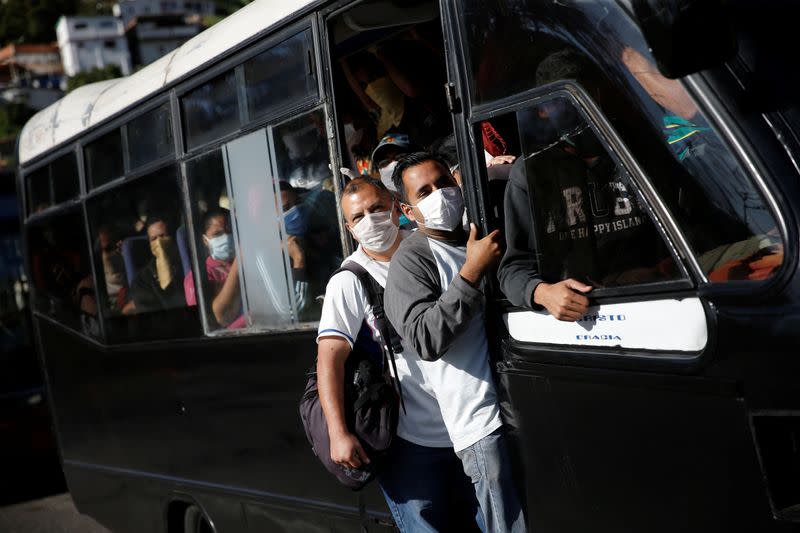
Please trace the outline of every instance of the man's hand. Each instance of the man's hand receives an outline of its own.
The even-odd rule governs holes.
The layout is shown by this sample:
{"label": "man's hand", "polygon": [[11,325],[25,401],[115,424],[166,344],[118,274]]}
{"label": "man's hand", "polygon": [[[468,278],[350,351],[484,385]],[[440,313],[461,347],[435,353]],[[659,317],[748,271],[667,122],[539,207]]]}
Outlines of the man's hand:
{"label": "man's hand", "polygon": [[500,237],[500,230],[495,230],[488,235],[477,241],[477,229],[474,223],[471,223],[469,238],[467,243],[466,260],[459,273],[466,281],[475,286],[487,270],[498,263],[501,257],[502,253],[499,241]]}
{"label": "man's hand", "polygon": [[592,287],[571,278],[554,284],[539,283],[533,293],[533,302],[546,308],[556,319],[564,321],[576,321],[584,315],[588,308],[589,300],[584,294],[590,292]]}
{"label": "man's hand", "polygon": [[336,463],[342,466],[355,469],[360,468],[362,464],[369,464],[370,461],[356,436],[346,431],[343,431],[329,434],[331,459]]}

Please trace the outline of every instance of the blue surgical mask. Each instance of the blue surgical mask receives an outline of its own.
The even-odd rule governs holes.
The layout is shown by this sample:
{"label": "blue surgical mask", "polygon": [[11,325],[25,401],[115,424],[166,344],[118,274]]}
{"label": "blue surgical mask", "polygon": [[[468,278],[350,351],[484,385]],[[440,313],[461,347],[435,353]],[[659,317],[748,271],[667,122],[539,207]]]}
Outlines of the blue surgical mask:
{"label": "blue surgical mask", "polygon": [[227,233],[211,238],[207,238],[207,243],[211,257],[216,260],[227,261],[231,260],[235,256],[233,240],[232,234]]}
{"label": "blue surgical mask", "polygon": [[307,222],[304,211],[297,204],[283,214],[284,225],[288,234],[295,236],[304,236],[307,229]]}

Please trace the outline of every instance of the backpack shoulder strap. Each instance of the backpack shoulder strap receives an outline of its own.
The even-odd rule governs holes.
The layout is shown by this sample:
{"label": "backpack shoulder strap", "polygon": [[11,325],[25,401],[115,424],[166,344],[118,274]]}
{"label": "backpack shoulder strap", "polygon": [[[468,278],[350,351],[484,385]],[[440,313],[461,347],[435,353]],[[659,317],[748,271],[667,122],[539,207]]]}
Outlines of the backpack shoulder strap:
{"label": "backpack shoulder strap", "polygon": [[384,340],[388,352],[387,356],[395,376],[401,403],[405,411],[403,398],[394,358],[396,353],[402,351],[402,347],[400,337],[385,315],[383,300],[384,289],[363,266],[353,261],[347,261],[333,273],[331,277],[342,271],[348,271],[354,274],[359,280],[362,286],[367,293],[367,299],[372,308],[378,330]]}

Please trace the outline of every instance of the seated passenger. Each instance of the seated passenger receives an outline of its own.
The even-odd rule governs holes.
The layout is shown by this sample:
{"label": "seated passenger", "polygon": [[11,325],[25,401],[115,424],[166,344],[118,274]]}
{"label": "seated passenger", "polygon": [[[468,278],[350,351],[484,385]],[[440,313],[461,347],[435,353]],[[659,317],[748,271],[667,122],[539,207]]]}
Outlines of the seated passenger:
{"label": "seated passenger", "polygon": [[104,276],[109,309],[113,312],[117,312],[121,309],[125,294],[127,292],[125,268],[123,258],[120,252],[120,241],[113,238],[111,226],[104,225],[99,228],[97,245],[99,249],[103,266]]}
{"label": "seated passenger", "polygon": [[[205,263],[207,280],[210,291],[206,298],[211,302],[210,309],[217,323],[222,327],[233,329],[243,327],[245,323],[242,308],[238,268],[230,222],[229,212],[220,208],[211,210],[204,215],[202,225],[203,231],[202,240],[207,249],[208,253]],[[197,306],[193,273],[190,270],[184,279],[184,290],[187,306]]]}
{"label": "seated passenger", "polygon": [[170,231],[169,225],[163,217],[152,217],[144,224],[150,245],[150,249],[153,257],[149,261],[137,274],[130,288],[130,300],[123,309],[123,314],[135,314],[177,308],[185,306],[185,300],[180,281],[182,277],[182,268],[178,248]]}

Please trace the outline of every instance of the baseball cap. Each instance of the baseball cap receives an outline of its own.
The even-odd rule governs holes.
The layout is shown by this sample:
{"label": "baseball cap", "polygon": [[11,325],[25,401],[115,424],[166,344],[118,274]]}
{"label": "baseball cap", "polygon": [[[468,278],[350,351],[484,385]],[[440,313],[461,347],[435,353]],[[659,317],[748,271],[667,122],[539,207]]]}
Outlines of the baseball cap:
{"label": "baseball cap", "polygon": [[414,148],[408,135],[404,133],[389,133],[384,135],[372,153],[371,157],[373,166],[377,168],[377,164],[381,161],[381,158],[389,148],[393,147],[404,152],[412,152]]}

